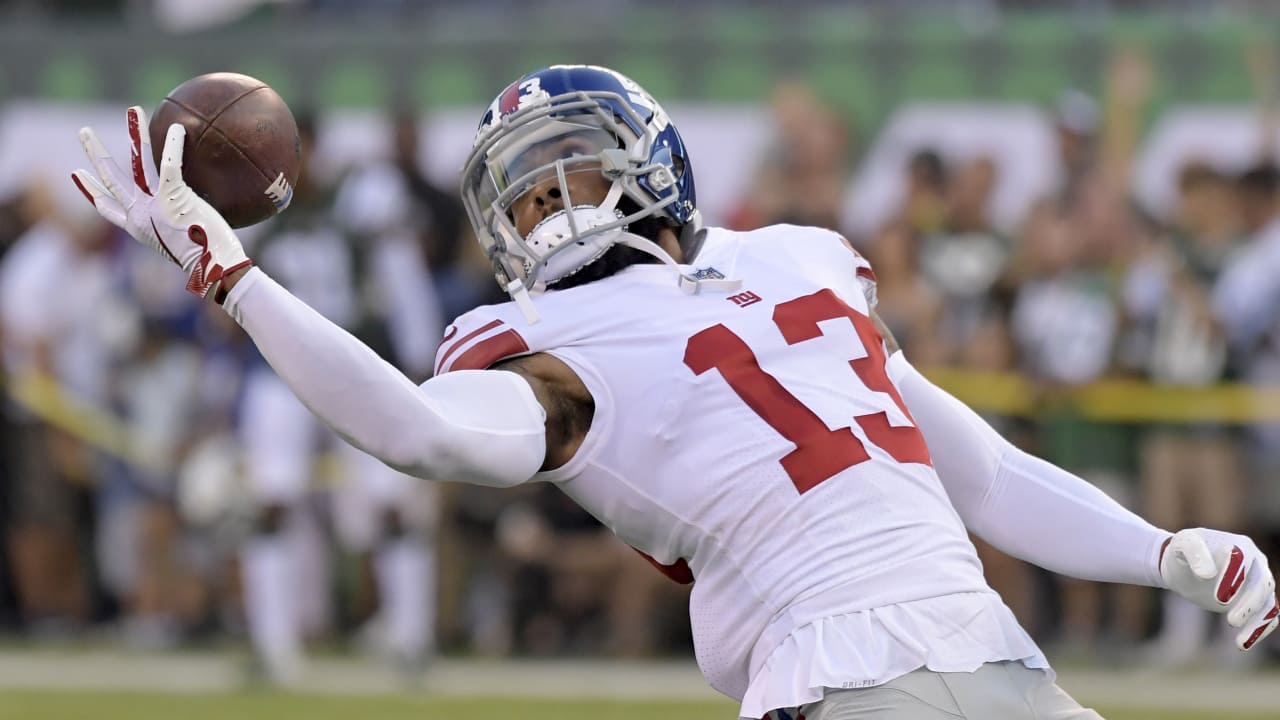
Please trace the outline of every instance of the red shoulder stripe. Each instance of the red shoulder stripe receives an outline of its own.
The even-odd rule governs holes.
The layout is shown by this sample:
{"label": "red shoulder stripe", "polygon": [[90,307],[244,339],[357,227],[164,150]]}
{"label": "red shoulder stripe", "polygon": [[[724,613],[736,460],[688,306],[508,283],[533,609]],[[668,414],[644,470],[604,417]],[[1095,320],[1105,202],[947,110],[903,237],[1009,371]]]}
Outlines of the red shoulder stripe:
{"label": "red shoulder stripe", "polygon": [[[469,341],[479,335],[495,328],[502,324],[502,320],[494,320],[489,323],[469,333],[458,340],[454,343],[440,356],[435,369],[436,374],[441,373],[449,358],[459,349]],[[446,343],[452,334],[457,334],[456,326],[451,331],[450,335],[446,335],[445,340]]]}
{"label": "red shoulder stripe", "polygon": [[528,353],[529,349],[523,337],[513,328],[480,341],[459,356],[449,371],[486,369],[498,361],[510,357]]}

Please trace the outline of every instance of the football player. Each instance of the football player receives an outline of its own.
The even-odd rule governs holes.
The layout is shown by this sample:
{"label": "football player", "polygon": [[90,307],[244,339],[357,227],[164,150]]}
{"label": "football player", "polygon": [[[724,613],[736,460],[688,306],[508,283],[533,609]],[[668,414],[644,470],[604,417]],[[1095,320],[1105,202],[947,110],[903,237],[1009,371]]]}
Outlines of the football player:
{"label": "football player", "polygon": [[[326,493],[335,537],[344,550],[371,564],[379,601],[378,612],[359,635],[395,666],[413,675],[428,659],[432,647],[434,549],[430,533],[431,489],[333,437],[265,363],[254,362],[245,379],[239,429],[246,460],[246,484],[255,508],[254,528],[240,552],[245,614],[262,679],[287,685],[301,674],[305,631],[325,623],[327,593],[317,592],[328,575],[314,569],[322,542],[309,511],[313,497],[313,462],[320,449],[335,446],[332,454],[340,481]],[[407,192],[395,174],[376,164],[352,174],[339,188],[331,189],[310,162],[316,138],[313,119],[299,117],[303,174],[296,186],[290,213],[269,220],[250,246],[259,262],[289,291],[338,325],[362,334],[402,368],[420,379],[429,375],[434,345],[442,326],[431,292],[428,276],[412,239],[413,223]],[[396,324],[369,299],[373,286],[390,297],[413,298],[390,306],[414,305],[416,322]]]}
{"label": "football player", "polygon": [[[617,72],[591,66],[554,66],[527,75],[504,90],[484,114],[462,177],[462,198],[476,233],[512,301],[467,312],[445,333],[433,378],[419,387],[252,265],[230,226],[181,180],[183,128],[170,127],[154,195],[146,193],[82,131],[97,176],[78,170],[73,179],[106,218],[179,263],[197,293],[213,297],[248,332],[272,366],[307,406],[351,443],[407,474],[497,486],[550,481],[675,578],[693,583],[690,610],[698,662],[713,687],[741,701],[741,717],[849,718],[869,711],[882,718],[1096,718],[1057,687],[1045,657],[986,583],[966,529],[1013,555],[1071,577],[1165,587],[1225,616],[1244,650],[1274,630],[1279,612],[1267,560],[1247,537],[1198,528],[1171,533],[1143,521],[1082,480],[1014,448],[971,411],[916,372],[877,323],[872,269],[838,234],[817,228],[774,226],[743,234],[701,226],[690,157],[672,120],[645,90]],[[148,158],[134,138],[134,165]]]}

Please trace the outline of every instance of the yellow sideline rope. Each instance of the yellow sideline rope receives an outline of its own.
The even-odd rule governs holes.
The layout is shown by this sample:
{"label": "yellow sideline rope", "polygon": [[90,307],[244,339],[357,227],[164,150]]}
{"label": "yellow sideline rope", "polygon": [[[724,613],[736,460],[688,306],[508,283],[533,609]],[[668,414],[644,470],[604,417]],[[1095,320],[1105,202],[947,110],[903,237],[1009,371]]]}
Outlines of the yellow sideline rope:
{"label": "yellow sideline rope", "polygon": [[1070,410],[1087,419],[1103,422],[1130,423],[1158,422],[1179,423],[1211,422],[1229,424],[1243,424],[1266,421],[1280,421],[1280,386],[1261,386],[1226,383],[1202,387],[1160,385],[1138,380],[1102,380],[1083,386],[1046,393],[1034,383],[1016,374],[939,368],[923,370],[927,377],[976,410],[1020,417],[1034,416],[1049,408]]}
{"label": "yellow sideline rope", "polygon": [[[1035,384],[1016,374],[940,368],[925,369],[925,375],[977,411],[1029,418],[1050,409],[1074,411],[1085,418],[1102,422],[1131,423],[1155,422],[1184,423],[1206,422],[1240,424],[1264,421],[1280,421],[1280,387],[1225,384],[1197,388],[1159,385],[1134,380],[1106,380],[1075,388],[1045,393]],[[17,379],[5,389],[13,400],[37,417],[90,446],[141,469],[156,470],[155,461],[137,448],[129,421],[68,391],[47,374],[33,373]]]}
{"label": "yellow sideline rope", "polygon": [[128,420],[75,395],[58,384],[54,378],[46,373],[33,372],[15,380],[6,388],[12,400],[48,424],[94,448],[144,470],[155,470],[155,462],[136,447]]}

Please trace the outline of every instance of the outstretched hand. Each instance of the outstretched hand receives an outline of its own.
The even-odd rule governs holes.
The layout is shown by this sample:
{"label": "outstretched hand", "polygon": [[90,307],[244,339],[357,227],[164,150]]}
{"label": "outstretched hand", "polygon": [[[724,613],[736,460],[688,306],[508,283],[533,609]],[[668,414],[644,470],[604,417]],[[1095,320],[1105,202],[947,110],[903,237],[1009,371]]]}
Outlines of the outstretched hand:
{"label": "outstretched hand", "polygon": [[1265,556],[1248,537],[1204,528],[1196,528],[1179,531],[1167,543],[1161,554],[1160,572],[1170,589],[1203,608],[1226,616],[1230,627],[1241,628],[1234,639],[1240,650],[1248,650],[1275,630],[1280,621],[1280,609],[1275,592],[1275,583]]}
{"label": "outstretched hand", "polygon": [[141,107],[133,106],[126,111],[130,141],[130,172],[126,173],[114,160],[90,127],[83,127],[78,135],[97,176],[80,168],[72,173],[72,180],[103,218],[124,230],[140,242],[165,256],[181,267],[189,276],[187,290],[204,298],[212,291],[219,303],[225,294],[221,281],[227,275],[251,264],[233,230],[218,212],[188,186],[181,175],[186,128],[178,123],[169,126],[158,173],[153,161],[145,114]]}

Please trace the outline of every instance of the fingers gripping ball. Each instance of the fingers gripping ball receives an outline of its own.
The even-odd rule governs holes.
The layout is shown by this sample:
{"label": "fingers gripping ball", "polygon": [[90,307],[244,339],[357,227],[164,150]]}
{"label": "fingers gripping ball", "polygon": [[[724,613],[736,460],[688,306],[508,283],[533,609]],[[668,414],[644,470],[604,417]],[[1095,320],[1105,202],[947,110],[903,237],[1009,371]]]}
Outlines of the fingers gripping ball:
{"label": "fingers gripping ball", "polygon": [[256,224],[285,209],[290,201],[301,170],[300,141],[296,122],[286,103],[272,88],[252,77],[226,72],[201,75],[183,83],[169,93],[153,114],[148,128],[157,166],[170,124],[181,123],[187,130],[182,166],[186,183],[221,214],[235,229]]}

